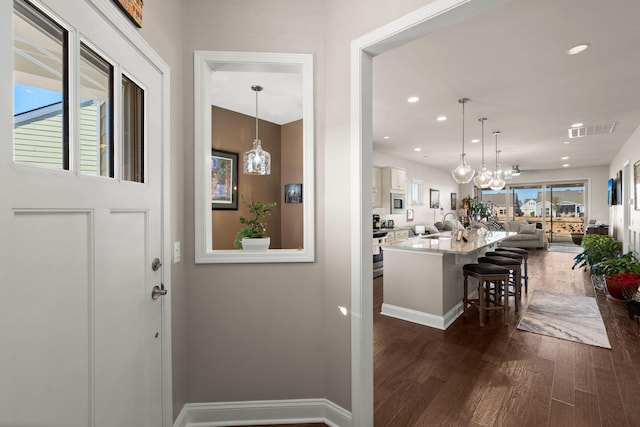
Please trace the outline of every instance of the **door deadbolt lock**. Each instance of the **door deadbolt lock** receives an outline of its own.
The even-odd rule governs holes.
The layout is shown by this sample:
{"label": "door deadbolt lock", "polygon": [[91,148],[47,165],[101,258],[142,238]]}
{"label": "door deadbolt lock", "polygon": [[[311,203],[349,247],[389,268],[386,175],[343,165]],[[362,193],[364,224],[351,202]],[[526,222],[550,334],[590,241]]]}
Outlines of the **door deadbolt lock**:
{"label": "door deadbolt lock", "polygon": [[152,291],[152,295],[151,295],[153,300],[157,300],[158,298],[167,294],[167,288],[166,290],[164,286],[161,282],[160,286],[155,285]]}
{"label": "door deadbolt lock", "polygon": [[159,259],[160,258],[154,258],[152,262],[152,270],[155,271],[159,270],[159,269],[162,265],[162,264]]}

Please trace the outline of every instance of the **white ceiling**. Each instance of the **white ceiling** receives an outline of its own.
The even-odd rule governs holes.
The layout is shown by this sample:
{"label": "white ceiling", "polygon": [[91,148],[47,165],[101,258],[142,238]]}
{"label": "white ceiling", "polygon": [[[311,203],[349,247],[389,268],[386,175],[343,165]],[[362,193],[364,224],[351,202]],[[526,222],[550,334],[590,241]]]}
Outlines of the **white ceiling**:
{"label": "white ceiling", "polygon": [[258,93],[258,118],[281,125],[301,119],[303,115],[302,88],[302,73],[296,72],[267,70],[263,71],[232,69],[234,70],[222,70],[218,69],[211,72],[211,104],[220,107],[254,117],[256,116],[256,92],[250,88],[255,85],[262,86],[263,90]]}
{"label": "white ceiling", "polygon": [[[450,170],[457,164],[462,146],[462,111],[457,99],[467,97],[465,124],[465,149],[468,161],[477,170],[481,162],[481,143],[471,144],[469,140],[481,137],[480,117],[485,117],[485,158],[492,169],[495,161],[495,141],[492,130],[502,131],[498,141],[502,166],[517,164],[524,170],[557,169],[567,162],[571,168],[607,165],[640,123],[640,0],[514,0],[489,12],[424,37],[374,58],[373,75],[374,149],[436,168]],[[613,134],[568,139],[568,129],[572,123],[581,122],[587,125],[616,121]],[[581,54],[570,56],[565,53],[569,48],[580,43],[590,43],[590,48]],[[407,98],[414,95],[420,97],[419,103],[409,104]],[[448,121],[436,122],[438,115],[447,115]]]}

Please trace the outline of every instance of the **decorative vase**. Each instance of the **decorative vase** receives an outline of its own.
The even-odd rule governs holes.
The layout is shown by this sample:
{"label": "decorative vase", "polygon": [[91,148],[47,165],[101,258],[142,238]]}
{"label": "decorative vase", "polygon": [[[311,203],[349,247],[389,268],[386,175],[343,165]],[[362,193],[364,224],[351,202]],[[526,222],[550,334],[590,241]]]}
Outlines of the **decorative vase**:
{"label": "decorative vase", "polygon": [[620,301],[624,301],[624,297],[622,289],[624,289],[616,281],[610,278],[610,276],[605,276],[605,280],[606,288],[610,298]]}
{"label": "decorative vase", "polygon": [[265,238],[243,238],[241,242],[243,250],[247,251],[260,252],[265,252],[269,249],[270,241],[270,236]]}
{"label": "decorative vase", "polygon": [[640,320],[640,301],[628,300],[630,301],[626,301],[628,312],[630,319],[636,320]]}

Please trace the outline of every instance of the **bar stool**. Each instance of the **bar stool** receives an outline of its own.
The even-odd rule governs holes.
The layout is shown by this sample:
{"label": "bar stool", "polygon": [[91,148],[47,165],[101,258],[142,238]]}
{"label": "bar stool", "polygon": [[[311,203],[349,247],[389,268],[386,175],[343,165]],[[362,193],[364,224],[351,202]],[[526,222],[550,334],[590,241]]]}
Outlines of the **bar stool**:
{"label": "bar stool", "polygon": [[[511,271],[513,279],[512,282],[513,288],[513,292],[509,292],[509,283],[508,281],[505,287],[505,292],[507,297],[511,295],[515,296],[515,311],[519,312],[519,305],[521,297],[521,265],[522,261],[504,256],[500,256],[495,253],[489,256],[480,257],[477,263],[486,263],[498,265],[507,268]],[[484,255],[490,254],[488,253]]]}
{"label": "bar stool", "polygon": [[[488,306],[491,292],[491,282],[495,283],[496,290],[503,286],[507,287],[510,275],[510,269],[493,264],[486,263],[482,264],[467,264],[463,266],[464,284],[463,307],[463,313],[466,317],[467,306],[478,304],[480,326],[484,327],[485,310],[502,310],[505,322],[507,325],[508,305],[508,295],[505,295],[504,301],[501,304],[498,299],[500,294],[497,290],[494,299],[494,306]],[[478,298],[472,299],[468,298],[468,277],[471,276],[478,280]]]}
{"label": "bar stool", "polygon": [[529,253],[526,249],[513,247],[499,247],[494,250],[497,252],[508,252],[515,253],[519,254],[523,256],[523,273],[525,292],[528,292],[528,257]]}

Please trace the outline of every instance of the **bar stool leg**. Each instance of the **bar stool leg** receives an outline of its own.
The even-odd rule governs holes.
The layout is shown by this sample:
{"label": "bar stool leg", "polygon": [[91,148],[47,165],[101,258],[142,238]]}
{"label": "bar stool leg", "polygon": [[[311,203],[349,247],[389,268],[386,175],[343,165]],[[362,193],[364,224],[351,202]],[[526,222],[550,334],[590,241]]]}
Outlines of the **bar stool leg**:
{"label": "bar stool leg", "polygon": [[485,299],[486,285],[487,281],[481,280],[480,279],[479,284],[480,285],[478,289],[479,297],[479,321],[480,327],[484,327],[485,307]]}

